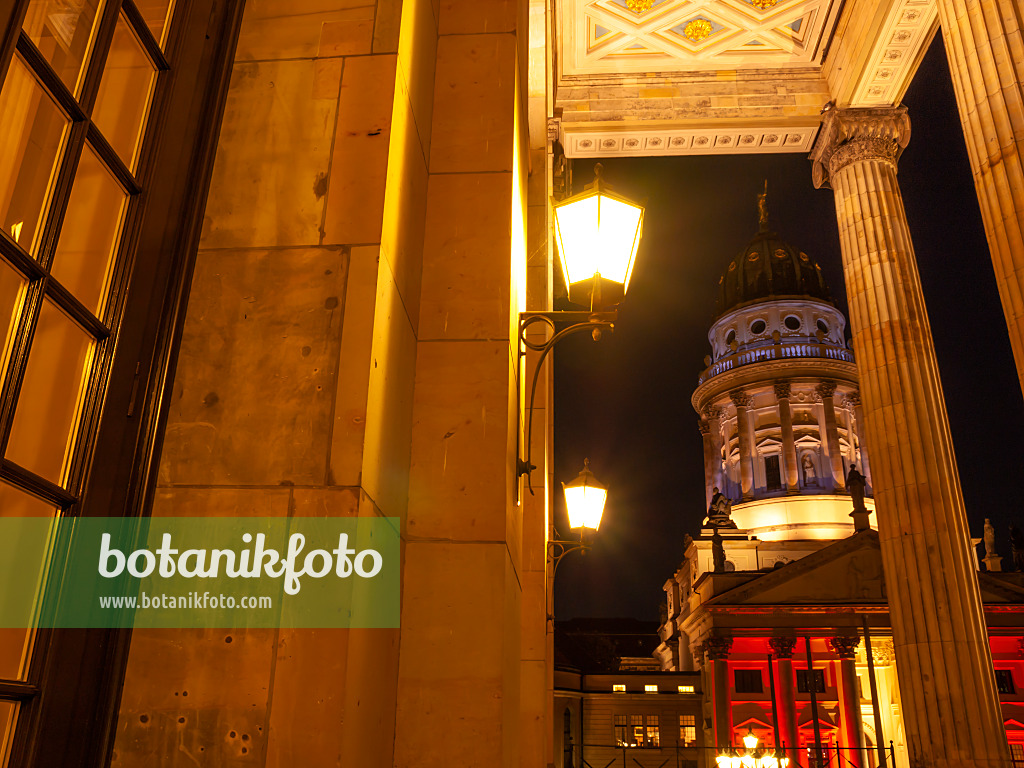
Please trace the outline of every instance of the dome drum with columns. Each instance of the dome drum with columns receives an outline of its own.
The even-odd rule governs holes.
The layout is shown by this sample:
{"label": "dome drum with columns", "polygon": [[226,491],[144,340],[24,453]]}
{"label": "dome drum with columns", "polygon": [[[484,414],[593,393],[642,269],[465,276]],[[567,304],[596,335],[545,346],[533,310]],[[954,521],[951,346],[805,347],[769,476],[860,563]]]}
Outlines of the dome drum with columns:
{"label": "dome drum with columns", "polygon": [[865,447],[856,366],[845,340],[846,320],[833,302],[818,263],[781,240],[768,226],[765,196],[760,195],[760,231],[730,263],[720,279],[718,314],[708,334],[712,350],[692,398],[704,442],[706,499],[710,503],[716,486],[732,503],[732,519],[740,530],[763,541],[842,538],[853,532],[846,478],[853,464],[866,477],[870,496],[870,464]]}

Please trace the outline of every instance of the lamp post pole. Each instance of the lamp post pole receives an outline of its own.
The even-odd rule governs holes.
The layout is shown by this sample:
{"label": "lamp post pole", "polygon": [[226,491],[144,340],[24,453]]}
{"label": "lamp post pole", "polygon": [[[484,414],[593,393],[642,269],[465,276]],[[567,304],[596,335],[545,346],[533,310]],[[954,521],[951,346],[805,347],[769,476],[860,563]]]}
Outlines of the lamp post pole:
{"label": "lamp post pole", "polygon": [[813,730],[815,743],[814,747],[816,768],[824,768],[824,762],[821,741],[820,725],[818,719],[818,709],[816,691],[816,679],[814,671],[811,647],[811,640],[808,635],[805,639],[806,646],[807,668],[806,676],[807,686],[810,696]]}

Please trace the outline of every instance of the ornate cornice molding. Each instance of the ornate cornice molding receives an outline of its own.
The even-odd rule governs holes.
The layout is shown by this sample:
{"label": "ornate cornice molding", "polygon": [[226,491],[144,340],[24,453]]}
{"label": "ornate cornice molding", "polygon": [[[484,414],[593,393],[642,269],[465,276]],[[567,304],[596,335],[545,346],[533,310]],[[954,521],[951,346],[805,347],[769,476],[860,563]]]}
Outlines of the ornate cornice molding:
{"label": "ornate cornice molding", "polygon": [[910,123],[906,107],[899,106],[894,108],[840,109],[834,108],[826,112],[817,138],[811,153],[813,184],[817,188],[830,186],[830,178],[847,166],[859,162],[874,160],[890,163],[895,167],[900,155],[910,140]]}

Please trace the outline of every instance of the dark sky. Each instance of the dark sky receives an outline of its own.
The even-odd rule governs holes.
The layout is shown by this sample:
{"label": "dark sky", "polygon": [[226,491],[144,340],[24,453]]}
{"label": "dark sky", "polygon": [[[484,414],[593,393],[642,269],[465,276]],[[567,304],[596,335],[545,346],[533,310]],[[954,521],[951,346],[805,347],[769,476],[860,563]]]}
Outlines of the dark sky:
{"label": "dark sky", "polygon": [[[768,178],[771,222],[783,238],[819,261],[841,310],[847,311],[832,191],[814,189],[806,154],[779,155],[606,159],[604,177],[620,193],[646,204],[644,235],[627,297],[621,306],[615,333],[594,344],[585,333],[560,343],[556,356],[556,478],[571,481],[589,456],[593,472],[611,489],[602,525],[586,556],[571,555],[560,565],[555,585],[557,618],[628,616],[654,621],[663,597],[661,587],[682,561],[684,534],[697,534],[704,512],[702,444],[690,398],[709,347],[706,334],[712,320],[718,276],[757,231],[756,196]],[[912,138],[899,163],[899,177],[931,322],[972,535],[980,537],[985,516],[992,518],[1001,555],[1010,556],[1007,525],[1024,523],[1018,490],[1024,471],[1024,408],[971,176],[941,36],[937,36],[905,98],[912,124]],[[574,192],[594,178],[590,162],[574,163]],[[559,493],[558,528],[567,535],[563,500]]]}

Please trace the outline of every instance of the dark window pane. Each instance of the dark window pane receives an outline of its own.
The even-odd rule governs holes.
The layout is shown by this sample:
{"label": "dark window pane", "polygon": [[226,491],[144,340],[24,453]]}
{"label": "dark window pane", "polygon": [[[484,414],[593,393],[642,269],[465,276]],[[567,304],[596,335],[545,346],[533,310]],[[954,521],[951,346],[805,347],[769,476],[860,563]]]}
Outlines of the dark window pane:
{"label": "dark window pane", "polygon": [[100,15],[101,0],[33,0],[29,4],[23,29],[70,91],[77,95],[77,89],[86,60],[91,50],[97,21]]}

